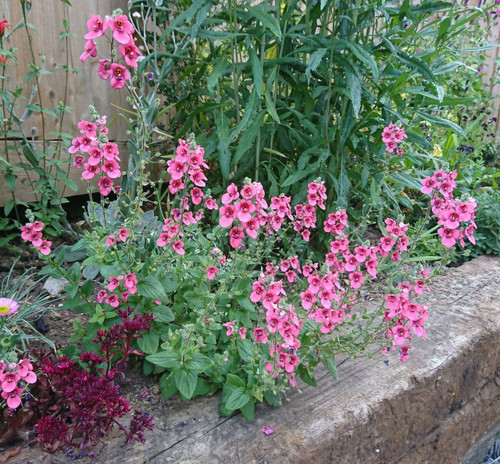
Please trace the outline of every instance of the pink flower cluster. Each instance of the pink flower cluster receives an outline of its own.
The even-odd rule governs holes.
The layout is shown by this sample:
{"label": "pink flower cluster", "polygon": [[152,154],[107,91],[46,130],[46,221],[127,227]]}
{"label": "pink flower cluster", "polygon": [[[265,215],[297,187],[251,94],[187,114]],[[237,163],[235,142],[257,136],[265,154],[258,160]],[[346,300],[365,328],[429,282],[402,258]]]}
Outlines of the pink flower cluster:
{"label": "pink flower cluster", "polygon": [[438,170],[433,175],[427,177],[421,181],[422,185],[421,192],[432,197],[431,202],[432,210],[438,219],[438,224],[442,226],[437,232],[441,237],[442,244],[448,248],[452,248],[458,241],[463,248],[465,245],[464,238],[466,237],[471,243],[475,244],[475,239],[473,235],[474,229],[477,227],[474,221],[475,211],[477,206],[475,201],[472,197],[466,202],[460,201],[453,198],[453,192],[456,186],[455,181],[457,175],[456,170],[448,174],[442,170]]}
{"label": "pink flower cluster", "polygon": [[268,349],[272,361],[265,364],[266,369],[274,378],[282,370],[284,370],[291,386],[295,386],[294,371],[299,362],[299,358],[296,354],[301,345],[299,336],[303,323],[296,314],[294,306],[281,307],[280,302],[287,295],[282,284],[282,280],[269,280],[263,276],[252,284],[252,292],[250,298],[253,303],[261,302],[266,312],[266,328],[258,327],[254,329],[254,339],[258,342],[267,344],[273,334],[273,342]]}
{"label": "pink flower cluster", "polygon": [[234,183],[228,186],[226,192],[222,197],[222,205],[219,210],[219,225],[224,228],[228,228],[235,224],[229,232],[230,244],[235,249],[240,247],[246,235],[256,240],[259,228],[267,222],[267,214],[265,211],[268,205],[264,198],[265,193],[261,184],[256,182],[245,184],[240,191]]}
{"label": "pink flower cluster", "polygon": [[[1,397],[6,400],[8,408],[15,409],[21,404],[21,396],[25,390],[26,384],[34,384],[37,380],[37,376],[33,370],[33,366],[28,358],[27,358],[15,363],[6,364],[2,361],[0,361],[0,389],[2,390]],[[22,382],[20,387],[17,383]]]}
{"label": "pink flower cluster", "polygon": [[101,195],[106,196],[110,194],[112,190],[117,191],[118,187],[114,183],[112,179],[118,179],[121,175],[119,152],[117,144],[107,140],[108,129],[106,126],[106,117],[99,118],[94,122],[83,120],[78,123],[78,126],[82,135],[73,139],[72,144],[68,151],[75,155],[73,159],[73,165],[78,168],[83,167],[82,178],[86,180],[91,180],[97,174],[101,174],[98,185]]}
{"label": "pink flower cluster", "polygon": [[[169,184],[169,190],[172,195],[184,189],[185,186],[186,174],[193,184],[198,187],[204,187],[207,179],[202,170],[209,167],[204,160],[204,148],[199,145],[192,147],[190,142],[179,139],[179,144],[176,149],[176,157],[167,162],[168,166],[167,171],[171,176]],[[191,192],[191,197],[194,204],[200,204],[203,197],[199,188]]]}
{"label": "pink flower cluster", "polygon": [[[84,36],[87,41],[85,45],[85,49],[79,58],[82,62],[86,61],[89,57],[97,57],[97,47],[94,39],[105,35],[108,27],[112,34],[112,39],[109,39],[112,47],[114,41],[119,42],[118,50],[120,54],[115,53],[111,53],[112,59],[99,59],[98,74],[102,79],[106,80],[110,79],[111,87],[115,89],[123,88],[126,80],[130,78],[130,73],[126,67],[137,68],[138,64],[138,60],[141,55],[139,48],[135,44],[133,37],[135,31],[133,25],[128,19],[126,15],[119,14],[112,17],[108,17],[103,21],[100,15],[92,15],[87,24],[89,32]],[[118,63],[113,58],[120,55],[126,66]]]}
{"label": "pink flower cluster", "polygon": [[112,276],[109,278],[109,282],[106,289],[110,292],[114,292],[116,289],[120,289],[120,294],[114,293],[109,293],[104,290],[100,290],[97,296],[97,300],[100,304],[104,302],[115,308],[116,308],[122,304],[126,303],[130,295],[137,293],[137,278],[134,273],[130,273],[123,276],[116,277]]}
{"label": "pink flower cluster", "polygon": [[[392,294],[384,296],[388,310],[384,311],[385,319],[388,323],[390,321],[396,324],[387,327],[386,337],[392,340],[393,348],[399,347],[400,353],[400,359],[403,363],[408,360],[408,354],[412,337],[412,331],[415,336],[427,338],[427,334],[424,327],[425,322],[428,320],[428,306],[420,304],[410,299],[413,293],[417,298],[426,290],[429,276],[429,270],[424,270],[419,273],[420,278],[415,280],[413,284],[408,281],[401,282],[398,286],[400,291],[400,295]],[[383,353],[387,353],[391,347],[383,349]]]}
{"label": "pink flower cluster", "polygon": [[388,126],[383,129],[382,135],[382,139],[386,147],[388,153],[393,153],[396,149],[396,153],[400,158],[404,153],[403,149],[399,147],[403,140],[407,138],[404,128],[400,126],[396,126],[391,122]]}
{"label": "pink flower cluster", "polygon": [[26,241],[28,241],[39,250],[42,255],[46,255],[50,254],[52,242],[47,240],[43,239],[42,232],[44,225],[41,221],[37,221],[32,223],[28,223],[21,227],[21,238]]}
{"label": "pink flower cluster", "polygon": [[[408,226],[389,218],[385,220],[387,233],[379,241],[377,245],[366,245],[354,246],[351,251],[349,240],[345,234],[348,224],[346,210],[330,213],[324,223],[325,231],[336,236],[330,244],[330,251],[325,255],[325,264],[313,263],[301,266],[297,256],[282,260],[277,267],[272,263],[267,263],[261,278],[253,283],[250,298],[253,303],[260,303],[266,311],[267,328],[259,327],[254,331],[255,341],[268,344],[271,334],[278,334],[280,338],[274,335],[270,353],[274,363],[268,363],[274,374],[284,367],[286,374],[292,373],[299,360],[297,351],[300,347],[298,335],[303,323],[300,318],[305,317],[316,323],[321,333],[327,334],[343,323],[346,317],[350,318],[362,284],[368,279],[376,279],[378,266],[381,259],[386,258],[399,262],[400,254],[408,249],[409,240],[406,234]],[[300,295],[300,308],[306,312],[300,317],[293,305],[283,310],[283,300],[287,295],[282,284],[284,277],[290,283],[302,290],[287,293]],[[414,282],[414,292],[419,296],[426,285],[423,279]],[[408,301],[403,310],[410,312],[415,308]],[[411,324],[417,334],[419,323],[415,319]],[[281,271],[283,277],[281,281],[278,275]]]}

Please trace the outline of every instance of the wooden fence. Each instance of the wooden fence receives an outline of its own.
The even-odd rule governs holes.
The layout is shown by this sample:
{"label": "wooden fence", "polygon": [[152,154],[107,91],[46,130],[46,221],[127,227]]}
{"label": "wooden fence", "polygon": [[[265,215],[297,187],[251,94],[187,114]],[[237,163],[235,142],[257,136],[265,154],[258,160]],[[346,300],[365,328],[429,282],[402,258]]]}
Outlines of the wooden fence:
{"label": "wooden fence", "polygon": [[[97,74],[97,59],[92,59],[84,63],[80,62],[79,57],[83,50],[84,42],[83,36],[87,31],[86,23],[91,14],[99,14],[103,17],[117,8],[121,8],[125,11],[127,7],[127,0],[73,0],[71,8],[60,0],[31,0],[32,10],[29,15],[29,20],[38,31],[31,30],[35,63],[49,70],[65,66],[79,70],[82,75],[61,72],[42,76],[39,90],[43,106],[50,108],[62,101],[73,110],[65,114],[61,131],[78,136],[77,124],[79,120],[87,118],[89,105],[94,105],[99,113],[111,117],[117,114],[117,107],[127,107],[126,92],[111,89],[109,82],[101,80]],[[30,95],[32,81],[24,84],[24,77],[33,58],[30,52],[26,35],[21,29],[13,33],[9,42],[3,46],[17,48],[16,57],[19,66],[8,66],[5,78],[6,87],[13,88],[16,84],[24,87],[25,97]],[[488,51],[488,61],[484,71],[484,81],[496,95],[500,95],[500,86],[491,84],[491,77],[498,74],[496,61],[499,57],[499,48],[493,48]],[[18,179],[15,192],[16,199],[22,201],[33,201],[35,197],[30,186],[30,179],[22,172],[18,172]],[[0,3],[3,7],[3,15],[13,27],[22,19],[21,2],[9,0]],[[42,122],[38,112],[26,120],[25,127],[30,133],[32,128],[38,149],[42,143]],[[116,118],[110,128],[110,138],[118,142],[123,149],[126,138],[126,125],[121,118]],[[65,189],[66,196],[85,193],[87,183],[80,180],[81,171],[71,167],[70,176],[79,186],[78,193]],[[60,121],[46,114],[45,121],[45,140],[50,140],[52,132],[59,130]],[[0,179],[0,206],[6,205],[12,195],[5,181]],[[63,23],[64,18],[69,24],[69,30],[75,36],[61,41],[58,34],[64,30]],[[496,25],[489,39],[490,43],[500,44],[500,25]],[[500,135],[500,106],[496,100],[496,133]],[[17,155],[10,149],[8,154],[12,163],[22,158],[22,154]],[[126,152],[121,161],[126,162]],[[6,157],[5,149],[0,155]]]}
{"label": "wooden fence", "polygon": [[[26,120],[24,127],[28,134],[33,134],[36,148],[41,148],[42,139],[49,140],[54,139],[54,132],[61,131],[79,136],[78,122],[89,117],[89,105],[93,105],[101,115],[108,115],[109,119],[118,112],[116,106],[127,107],[126,92],[111,89],[109,81],[104,81],[97,76],[97,59],[91,59],[83,64],[79,59],[84,47],[87,28],[86,23],[92,14],[99,14],[103,17],[117,8],[121,8],[126,12],[127,0],[74,0],[71,7],[60,0],[31,1],[31,10],[28,14],[28,21],[37,30],[29,29],[32,37],[33,53],[32,57],[26,32],[22,29],[15,30],[3,48],[16,48],[17,66],[6,66],[5,86],[13,90],[18,85],[24,88],[23,96],[29,97],[34,81],[24,82],[26,72],[30,71],[29,63],[34,61],[36,65],[48,70],[52,70],[66,66],[80,71],[81,75],[59,71],[41,76],[39,92],[43,107],[51,109],[63,102],[72,110],[64,114],[62,125],[58,118],[45,113],[43,125],[40,113],[35,113]],[[13,29],[23,17],[20,1],[9,1],[0,2],[0,11],[3,4],[3,16]],[[30,186],[30,179],[26,173],[19,170],[15,193],[16,199],[22,201],[32,201],[36,199]],[[118,142],[126,141],[126,125],[121,118],[117,118],[110,127],[110,138]],[[70,168],[70,176],[80,186],[77,193],[66,188],[65,196],[86,193],[86,182],[81,181],[81,169]],[[12,195],[5,181],[0,179],[0,206],[5,205]],[[23,155],[11,149],[6,154],[4,149],[0,155],[10,160],[13,164],[23,159]],[[60,40],[60,33],[64,31],[63,23],[65,19],[69,24],[69,32],[74,36]],[[23,112],[24,103],[20,98],[18,114]],[[16,146],[16,139],[12,139],[8,144]],[[37,99],[32,103],[39,103]]]}

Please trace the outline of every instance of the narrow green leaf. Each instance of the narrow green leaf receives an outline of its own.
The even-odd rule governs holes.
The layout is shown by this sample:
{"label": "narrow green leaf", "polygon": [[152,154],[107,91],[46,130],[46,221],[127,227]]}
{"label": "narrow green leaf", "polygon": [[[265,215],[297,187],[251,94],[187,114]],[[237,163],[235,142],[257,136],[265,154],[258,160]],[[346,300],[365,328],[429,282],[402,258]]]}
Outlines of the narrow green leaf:
{"label": "narrow green leaf", "polygon": [[263,89],[263,69],[262,64],[257,55],[252,47],[248,47],[249,59],[252,69],[253,85],[258,97],[261,97]]}
{"label": "narrow green leaf", "polygon": [[227,61],[225,56],[220,57],[215,64],[212,71],[208,77],[207,82],[207,90],[212,91],[216,85],[219,79],[222,75],[227,65]]}
{"label": "narrow green leaf", "polygon": [[247,6],[248,11],[265,26],[269,28],[276,37],[281,41],[282,35],[279,23],[277,18],[261,10],[258,6],[254,7],[250,6]]}
{"label": "narrow green leaf", "polygon": [[416,111],[416,114],[426,121],[442,126],[450,128],[457,133],[466,139],[466,135],[462,128],[455,123],[444,118],[419,111]]}
{"label": "narrow green leaf", "polygon": [[268,112],[275,121],[279,124],[281,124],[281,122],[277,112],[276,109],[275,105],[269,92],[267,88],[266,87],[265,93],[264,91],[266,107]]}
{"label": "narrow green leaf", "polygon": [[355,118],[359,118],[359,113],[361,106],[361,80],[358,74],[355,74],[347,70],[346,72],[347,82],[350,94],[351,101],[353,108]]}
{"label": "narrow green leaf", "polygon": [[395,56],[398,60],[409,68],[417,72],[421,75],[426,78],[431,82],[436,83],[436,79],[434,75],[429,67],[426,62],[419,58],[408,54],[402,51],[398,51]]}
{"label": "narrow green leaf", "polygon": [[306,74],[308,83],[310,82],[311,74],[311,72],[316,70],[320,64],[327,51],[327,48],[320,48],[311,54],[306,68],[305,73]]}
{"label": "narrow green leaf", "polygon": [[338,47],[342,49],[345,48],[349,48],[353,53],[363,64],[369,68],[375,80],[378,80],[379,74],[377,64],[373,56],[362,46],[356,43],[349,41],[341,39],[337,39],[334,43],[334,49]]}
{"label": "narrow green leaf", "polygon": [[307,169],[295,172],[291,175],[282,183],[282,187],[285,187],[291,185],[308,176],[316,172],[317,170],[317,163],[313,163],[315,164],[313,165]]}

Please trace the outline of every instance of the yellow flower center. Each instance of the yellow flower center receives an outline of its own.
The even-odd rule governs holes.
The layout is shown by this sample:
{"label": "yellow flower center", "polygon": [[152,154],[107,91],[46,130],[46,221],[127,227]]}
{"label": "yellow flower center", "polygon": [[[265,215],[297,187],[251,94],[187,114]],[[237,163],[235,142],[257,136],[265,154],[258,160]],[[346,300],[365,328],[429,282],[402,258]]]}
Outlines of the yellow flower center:
{"label": "yellow flower center", "polygon": [[2,305],[0,307],[0,315],[8,314],[10,312],[10,308],[8,306]]}

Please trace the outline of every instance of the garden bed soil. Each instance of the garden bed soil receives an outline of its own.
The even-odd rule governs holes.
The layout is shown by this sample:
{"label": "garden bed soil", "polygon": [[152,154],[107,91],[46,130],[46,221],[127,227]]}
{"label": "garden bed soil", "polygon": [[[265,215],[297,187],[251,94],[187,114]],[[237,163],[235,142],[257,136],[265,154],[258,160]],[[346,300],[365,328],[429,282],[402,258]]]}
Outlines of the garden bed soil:
{"label": "garden bed soil", "polygon": [[[167,463],[322,463],[407,464],[457,462],[498,421],[500,410],[500,258],[481,257],[455,269],[447,270],[431,284],[432,294],[427,298],[432,306],[429,340],[415,339],[409,361],[401,364],[395,354],[386,366],[382,355],[370,359],[350,359],[339,363],[339,380],[335,382],[327,372],[318,373],[318,387],[299,385],[302,392],[292,392],[282,406],[275,408],[262,404],[257,407],[254,422],[248,422],[239,414],[228,419],[218,414],[219,394],[184,402],[177,397],[162,400],[156,379],[143,377],[138,368],[128,368],[128,379],[122,386],[122,392],[134,408],[148,412],[155,420],[155,430],[146,433],[146,444],[125,445],[124,435],[116,429],[96,448],[97,456],[84,458],[80,461],[106,464]],[[52,455],[25,442],[0,452],[0,462],[31,464],[66,464],[74,460],[60,452]],[[67,340],[74,316],[54,312],[47,314],[48,336]],[[260,431],[264,425],[273,425],[274,433],[267,436]]]}

